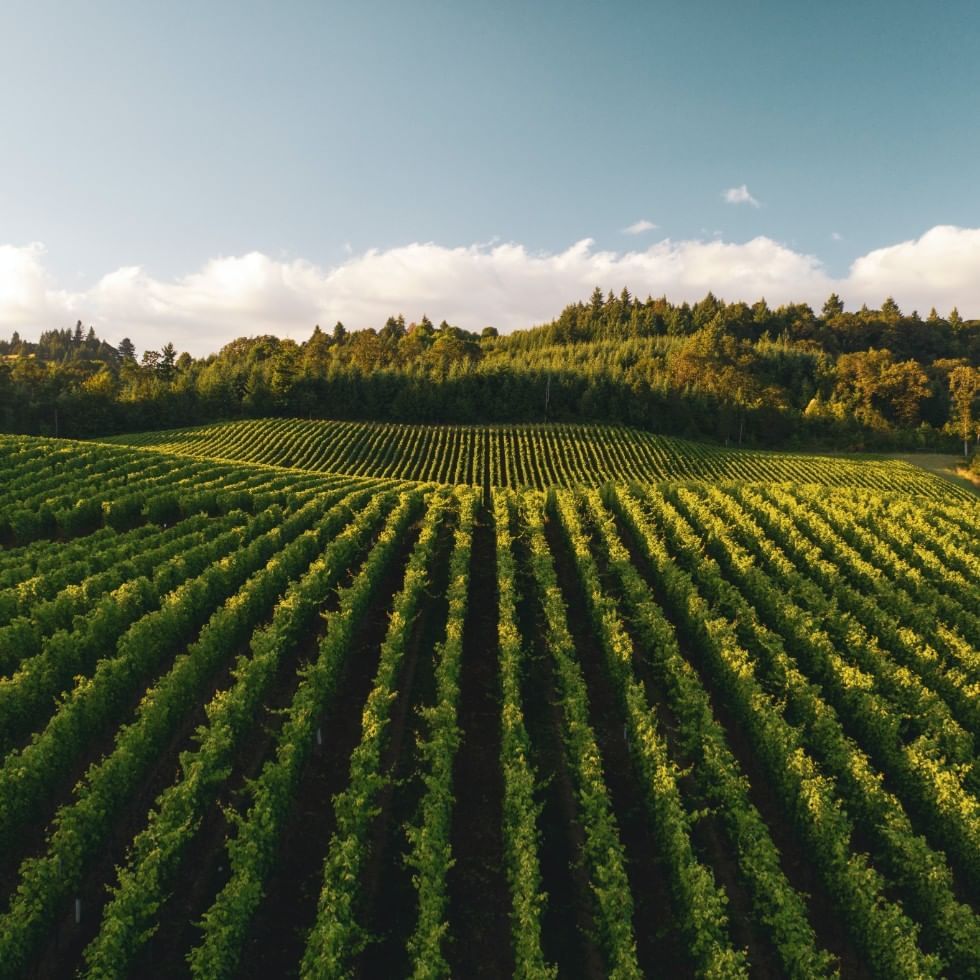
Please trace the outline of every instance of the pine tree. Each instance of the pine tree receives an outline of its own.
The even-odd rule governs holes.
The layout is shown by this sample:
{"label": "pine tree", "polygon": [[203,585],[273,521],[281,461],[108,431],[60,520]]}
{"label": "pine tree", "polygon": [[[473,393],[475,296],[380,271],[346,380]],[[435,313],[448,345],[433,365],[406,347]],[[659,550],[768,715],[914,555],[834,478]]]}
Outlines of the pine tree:
{"label": "pine tree", "polygon": [[836,293],[831,293],[824,304],[821,313],[822,319],[829,320],[844,313],[844,303]]}
{"label": "pine tree", "polygon": [[163,348],[161,352],[160,360],[157,366],[157,371],[160,377],[165,381],[169,381],[173,379],[175,372],[176,351],[174,345],[169,341]]}

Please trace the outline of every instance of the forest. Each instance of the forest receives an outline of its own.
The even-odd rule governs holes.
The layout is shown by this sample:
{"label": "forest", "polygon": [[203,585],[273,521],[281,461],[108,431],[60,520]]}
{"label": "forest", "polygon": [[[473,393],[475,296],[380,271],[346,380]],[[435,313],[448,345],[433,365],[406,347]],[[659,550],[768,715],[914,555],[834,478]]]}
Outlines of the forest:
{"label": "forest", "polygon": [[739,445],[785,448],[816,447],[849,450],[930,449],[968,453],[980,438],[980,320],[964,320],[954,308],[948,315],[904,313],[890,297],[878,308],[848,312],[834,293],[817,313],[805,303],[770,308],[765,301],[727,303],[710,293],[694,305],[597,290],[586,301],[569,304],[554,321],[504,336],[490,326],[477,333],[426,317],[407,323],[403,315],[393,316],[379,329],[314,328],[304,343],[266,335],[238,338],[206,358],[178,352],[172,343],[140,354],[130,337],[113,346],[85,325],[44,331],[38,341],[0,340],[0,429],[9,433],[85,437],[269,416],[439,423],[548,422],[615,422],[665,434]]}

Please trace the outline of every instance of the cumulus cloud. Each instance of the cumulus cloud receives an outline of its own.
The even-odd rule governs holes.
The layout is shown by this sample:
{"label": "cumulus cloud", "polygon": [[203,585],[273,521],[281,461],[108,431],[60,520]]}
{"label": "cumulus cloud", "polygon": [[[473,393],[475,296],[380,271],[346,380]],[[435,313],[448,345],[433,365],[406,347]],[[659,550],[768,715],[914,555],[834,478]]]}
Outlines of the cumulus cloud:
{"label": "cumulus cloud", "polygon": [[760,207],[760,203],[749,191],[746,184],[743,183],[741,186],[729,188],[724,191],[722,196],[727,203],[735,205],[744,204],[748,204],[756,208]]}
{"label": "cumulus cloud", "polygon": [[663,241],[625,252],[599,249],[586,238],[557,253],[534,252],[517,243],[492,243],[455,247],[420,242],[352,255],[333,267],[320,267],[301,259],[279,260],[258,252],[212,260],[198,270],[176,279],[159,279],[140,266],[120,267],[83,290],[68,290],[55,283],[46,267],[43,245],[0,246],[0,335],[19,330],[24,337],[36,337],[42,329],[72,325],[79,318],[113,343],[129,335],[141,350],[170,342],[197,355],[212,352],[234,337],[269,332],[302,340],[317,322],[327,330],[339,319],[352,329],[382,325],[387,316],[401,312],[410,320],[426,314],[474,330],[490,324],[505,332],[553,318],[567,302],[586,297],[595,286],[618,292],[625,284],[635,296],[666,294],[672,301],[697,301],[709,290],[729,301],[765,297],[771,305],[802,300],[818,307],[832,290],[850,305],[878,305],[891,294],[905,310],[959,307],[965,316],[980,312],[980,230],[939,225],[917,239],[873,251],[855,260],[847,277],[832,278],[820,260],[763,236],[740,244],[716,240]]}
{"label": "cumulus cloud", "polygon": [[44,267],[45,250],[43,244],[35,242],[21,247],[10,245],[0,245],[0,323],[12,329],[36,326],[38,322],[57,316],[69,303],[69,295],[57,289]]}
{"label": "cumulus cloud", "polygon": [[976,311],[980,294],[980,230],[945,225],[932,228],[919,238],[872,251],[856,260],[852,265],[849,280],[854,290],[863,298],[873,295],[891,294],[895,296],[917,297],[915,305],[926,307],[938,304],[928,298],[932,293],[948,299],[942,306],[958,304]]}
{"label": "cumulus cloud", "polygon": [[656,229],[658,226],[654,223],[646,219],[641,219],[622,229],[623,233],[633,235],[638,235]]}

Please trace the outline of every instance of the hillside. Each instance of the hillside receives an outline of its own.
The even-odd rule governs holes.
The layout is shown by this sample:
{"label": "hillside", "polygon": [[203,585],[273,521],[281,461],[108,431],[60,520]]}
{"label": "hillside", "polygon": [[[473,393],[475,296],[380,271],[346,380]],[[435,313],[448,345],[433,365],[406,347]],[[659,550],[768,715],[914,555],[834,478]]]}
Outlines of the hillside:
{"label": "hillside", "polygon": [[310,471],[453,484],[542,489],[580,485],[597,486],[610,481],[662,482],[677,480],[784,482],[905,491],[929,496],[948,493],[948,486],[904,462],[725,449],[616,426],[535,425],[513,426],[416,426],[392,424],[270,419],[115,437],[106,441],[186,456],[268,464]]}

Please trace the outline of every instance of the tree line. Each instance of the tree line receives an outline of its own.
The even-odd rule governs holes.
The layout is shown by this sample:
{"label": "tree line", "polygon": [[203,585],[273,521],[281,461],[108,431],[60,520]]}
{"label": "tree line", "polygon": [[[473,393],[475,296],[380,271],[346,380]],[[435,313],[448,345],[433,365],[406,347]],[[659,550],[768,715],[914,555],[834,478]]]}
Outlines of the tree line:
{"label": "tree line", "polygon": [[347,330],[341,322],[300,342],[269,335],[238,338],[206,358],[179,353],[172,343],[140,355],[129,337],[112,346],[80,322],[72,329],[44,331],[38,341],[0,340],[0,426],[4,431],[65,436],[93,436],[246,417],[286,416],[427,422],[610,421],[687,437],[760,447],[822,446],[851,449],[925,448],[969,450],[980,438],[980,320],[964,320],[954,308],[948,315],[903,313],[890,297],[878,308],[847,312],[836,293],[816,312],[808,304],[726,303],[710,293],[694,305],[595,290],[588,301],[570,304],[551,322],[503,336],[490,326],[477,333],[426,317],[408,324],[402,315],[390,317],[380,329]]}

